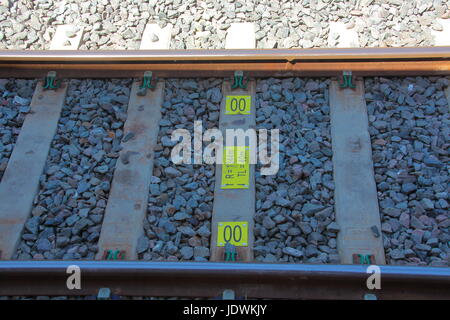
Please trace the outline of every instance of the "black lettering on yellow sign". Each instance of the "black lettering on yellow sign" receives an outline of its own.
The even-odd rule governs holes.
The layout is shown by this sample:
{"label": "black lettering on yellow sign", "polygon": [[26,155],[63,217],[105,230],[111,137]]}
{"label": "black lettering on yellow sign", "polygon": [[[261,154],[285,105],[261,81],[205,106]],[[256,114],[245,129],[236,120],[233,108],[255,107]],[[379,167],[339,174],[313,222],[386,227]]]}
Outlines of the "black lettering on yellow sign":
{"label": "black lettering on yellow sign", "polygon": [[226,107],[225,105],[226,114],[250,114],[251,112],[251,96],[227,96],[226,99]]}
{"label": "black lettering on yellow sign", "polygon": [[223,230],[223,240],[224,238],[225,242],[229,242],[232,240],[235,242],[240,242],[242,238],[242,230],[240,225],[236,225],[232,228],[230,225],[226,225],[224,229]]}
{"label": "black lettering on yellow sign", "polygon": [[249,166],[249,147],[241,146],[229,146],[231,147],[224,146],[224,163],[222,169],[221,189],[248,189],[249,185],[249,177],[250,173]]}
{"label": "black lettering on yellow sign", "polygon": [[222,247],[220,246],[225,246],[226,243],[229,243],[235,246],[248,246],[248,222],[244,221],[240,221],[236,222],[220,222],[218,225],[218,229],[217,246]]}

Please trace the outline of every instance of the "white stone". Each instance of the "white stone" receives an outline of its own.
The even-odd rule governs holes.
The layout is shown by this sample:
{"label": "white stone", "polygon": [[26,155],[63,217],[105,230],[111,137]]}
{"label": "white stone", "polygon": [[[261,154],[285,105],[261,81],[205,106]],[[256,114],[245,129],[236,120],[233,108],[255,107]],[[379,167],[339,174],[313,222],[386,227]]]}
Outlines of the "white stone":
{"label": "white stone", "polygon": [[340,48],[344,48],[359,47],[359,40],[358,35],[355,29],[347,29],[344,23],[340,22],[330,22],[330,30],[327,41],[329,47],[333,42],[333,38],[336,34],[340,37],[336,40],[337,42],[336,47]]}
{"label": "white stone", "polygon": [[231,23],[231,25],[227,31],[226,41],[225,46],[226,49],[252,49],[256,47],[255,28],[253,23]]}
{"label": "white stone", "polygon": [[[50,46],[50,50],[77,50],[81,40],[83,32],[83,28],[77,28],[72,25],[58,25]],[[69,38],[66,33],[72,31],[76,33],[74,37]],[[78,29],[76,32],[74,31]]]}
{"label": "white stone", "polygon": [[443,29],[442,31],[439,31],[431,30],[432,37],[433,35],[435,39],[435,46],[450,46],[450,19],[437,19],[437,21],[435,21],[441,25],[442,25]]}
{"label": "white stone", "polygon": [[[168,49],[170,45],[171,35],[173,26],[171,24],[167,24],[164,28],[160,28],[158,24],[147,24],[143,33],[141,42],[140,47],[141,50],[157,50]],[[153,34],[158,37],[158,41],[152,41]]]}

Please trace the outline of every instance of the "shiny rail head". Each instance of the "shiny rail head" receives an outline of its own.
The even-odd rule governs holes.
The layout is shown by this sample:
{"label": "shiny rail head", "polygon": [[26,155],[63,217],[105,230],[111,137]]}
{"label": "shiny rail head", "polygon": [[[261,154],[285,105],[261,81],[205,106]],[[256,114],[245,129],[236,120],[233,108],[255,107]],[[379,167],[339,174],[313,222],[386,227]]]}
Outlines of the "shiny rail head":
{"label": "shiny rail head", "polygon": [[247,60],[273,60],[293,62],[297,61],[320,60],[334,60],[338,59],[347,60],[360,60],[369,59],[374,60],[397,59],[450,59],[450,46],[438,46],[436,47],[393,47],[371,48],[313,48],[305,49],[301,48],[283,49],[216,49],[212,50],[204,49],[174,50],[104,50],[100,51],[64,50],[8,50],[0,51],[0,62],[7,61],[20,61],[24,62],[35,61],[56,61],[66,63],[72,61],[94,62],[105,61],[113,62],[148,61],[171,61],[175,62],[186,61],[224,61]]}

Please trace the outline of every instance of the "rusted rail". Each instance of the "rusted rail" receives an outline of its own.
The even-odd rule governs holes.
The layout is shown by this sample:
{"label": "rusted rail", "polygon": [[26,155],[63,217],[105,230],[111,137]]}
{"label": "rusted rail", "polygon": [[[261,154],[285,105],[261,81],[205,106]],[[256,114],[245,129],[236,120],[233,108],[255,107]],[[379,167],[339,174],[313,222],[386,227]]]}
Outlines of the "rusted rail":
{"label": "rusted rail", "polygon": [[232,75],[235,70],[243,70],[247,76],[254,77],[325,76],[339,76],[343,71],[350,70],[356,76],[450,75],[450,47],[430,47],[404,48],[355,48],[343,49],[339,48],[325,49],[250,49],[228,50],[154,50],[106,51],[0,51],[0,77],[23,77],[27,78],[44,77],[48,71],[56,71],[59,77],[69,78],[132,77],[142,77],[144,71],[153,71],[157,77],[227,77]]}
{"label": "rusted rail", "polygon": [[[259,298],[322,299],[362,299],[366,293],[375,294],[378,299],[450,299],[450,268],[387,266],[380,266],[381,274],[381,290],[368,290],[366,283],[371,274],[366,272],[368,266],[356,265],[317,265],[295,264],[217,263],[176,262],[92,261],[0,261],[0,295],[95,295],[101,287],[109,287],[114,294],[128,296],[166,296],[189,297],[217,297],[226,289],[233,289],[237,296]],[[69,276],[66,272],[69,265],[78,265],[81,271],[81,290],[69,290],[65,284]]]}

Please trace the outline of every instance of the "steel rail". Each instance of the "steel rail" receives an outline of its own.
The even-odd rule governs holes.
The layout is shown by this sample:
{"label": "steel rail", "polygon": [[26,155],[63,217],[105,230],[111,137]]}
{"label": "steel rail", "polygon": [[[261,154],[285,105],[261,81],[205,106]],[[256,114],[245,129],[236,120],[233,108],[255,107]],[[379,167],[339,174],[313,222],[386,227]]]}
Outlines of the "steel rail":
{"label": "steel rail", "polygon": [[364,48],[323,48],[301,49],[220,49],[210,50],[202,49],[180,50],[100,50],[96,51],[64,50],[6,50],[0,51],[0,61],[59,61],[63,62],[67,60],[76,61],[114,61],[154,61],[213,60],[271,60],[286,60],[290,61],[301,60],[315,60],[356,59],[360,60],[371,59],[419,59],[442,58],[450,58],[450,46],[434,46],[432,47],[402,47]]}
{"label": "steel rail", "polygon": [[[375,294],[378,299],[450,299],[450,268],[395,266],[379,266],[381,273],[381,290],[368,290],[366,282],[371,273],[366,271],[368,266],[358,265],[328,265],[282,264],[186,262],[85,261],[0,261],[0,295],[92,295],[97,293],[99,288],[108,287],[114,294],[126,296],[218,297],[226,289],[233,289],[238,297],[297,299],[362,299],[366,293]],[[66,285],[69,275],[66,268],[71,265],[77,265],[81,271],[81,290],[69,290]]]}
{"label": "steel rail", "polygon": [[14,50],[0,51],[0,77],[22,77],[27,78],[44,77],[48,71],[57,71],[59,77],[67,78],[142,77],[144,71],[153,71],[156,77],[162,78],[173,77],[229,77],[237,70],[243,70],[246,76],[255,77],[326,76],[338,76],[344,71],[352,71],[355,76],[397,76],[430,75],[450,75],[450,47],[403,47],[401,48],[356,48],[278,49],[197,50],[138,50],[104,51],[23,51]]}

